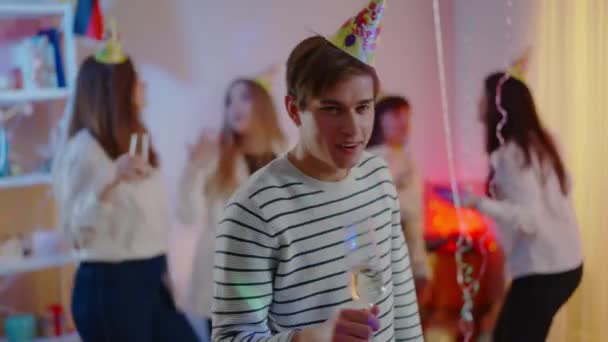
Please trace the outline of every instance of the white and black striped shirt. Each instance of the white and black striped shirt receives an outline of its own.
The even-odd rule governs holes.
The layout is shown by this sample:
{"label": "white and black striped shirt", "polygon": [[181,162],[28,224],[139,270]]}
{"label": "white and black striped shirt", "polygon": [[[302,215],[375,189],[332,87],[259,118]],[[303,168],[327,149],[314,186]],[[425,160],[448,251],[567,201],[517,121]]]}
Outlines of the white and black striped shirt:
{"label": "white and black striped shirt", "polygon": [[398,198],[387,166],[380,157],[364,154],[361,163],[350,172],[346,179],[339,182],[323,182],[306,176],[288,161],[286,156],[277,159],[256,173],[239,189],[228,203],[217,231],[214,274],[213,325],[213,341],[290,341],[293,331],[324,322],[341,307],[352,301],[348,287],[349,271],[344,258],[344,226],[369,217],[376,230],[386,292],[379,302],[381,326],[373,341],[423,341],[417,306],[415,289],[406,246],[401,228]]}

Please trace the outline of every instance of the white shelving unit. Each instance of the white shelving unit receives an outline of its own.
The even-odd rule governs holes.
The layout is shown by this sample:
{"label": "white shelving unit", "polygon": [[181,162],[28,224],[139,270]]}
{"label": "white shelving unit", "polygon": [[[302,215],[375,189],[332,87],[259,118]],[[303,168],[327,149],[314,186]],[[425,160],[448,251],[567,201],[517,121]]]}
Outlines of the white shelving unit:
{"label": "white shelving unit", "polygon": [[[0,90],[0,106],[15,105],[21,105],[27,103],[61,100],[67,100],[62,121],[63,126],[69,117],[69,100],[72,93],[74,79],[76,72],[76,51],[73,30],[73,9],[69,3],[36,2],[32,1],[15,0],[0,2],[0,20],[13,19],[33,19],[45,17],[61,17],[61,24],[59,28],[62,35],[62,53],[67,85],[67,87],[8,90]],[[5,188],[25,187],[50,183],[50,177],[36,174],[13,177],[0,178],[0,189]]]}
{"label": "white shelving unit", "polygon": [[[20,106],[32,103],[43,104],[48,101],[64,101],[65,105],[59,125],[63,133],[70,119],[71,98],[73,93],[75,79],[77,71],[76,45],[73,31],[74,13],[71,0],[63,2],[51,0],[0,0],[0,21],[19,19],[32,20],[46,22],[48,18],[54,18],[50,21],[57,23],[57,28],[61,35],[61,52],[66,82],[66,87],[10,90],[0,90],[0,107]],[[53,256],[35,256],[12,262],[8,261],[0,261],[0,278],[28,272],[34,272],[46,269],[56,269],[60,272],[64,272],[66,266],[77,262],[75,256],[67,253]],[[51,184],[51,175],[34,173],[0,178],[0,192],[7,189],[16,189]],[[38,338],[33,340],[39,342],[76,342],[81,341],[76,333],[65,336],[54,338]],[[0,342],[6,342],[6,338],[0,337]],[[63,297],[60,292],[60,302],[63,302]],[[63,288],[61,279],[59,289]],[[7,224],[7,222],[0,222],[0,224]]]}
{"label": "white shelving unit", "polygon": [[[65,100],[65,108],[60,124],[64,128],[70,117],[70,101],[77,69],[76,60],[76,50],[73,29],[74,20],[73,15],[74,10],[70,2],[64,3],[50,1],[6,0],[0,0],[0,21],[14,19],[30,19],[34,20],[47,17],[56,17],[60,19],[58,29],[62,36],[62,55],[66,78],[66,87],[38,89],[0,90],[0,106],[23,105],[28,103],[61,100]],[[0,190],[43,185],[50,185],[52,180],[49,174],[32,173],[16,176],[0,177]],[[45,263],[38,260],[33,260],[23,263],[24,271],[30,267],[32,271],[46,267],[56,267],[58,260],[66,260],[64,256],[58,256],[57,260],[50,260]],[[4,270],[17,270],[13,265],[8,266],[0,264],[0,276]]]}
{"label": "white shelving unit", "polygon": [[18,261],[0,264],[0,277],[21,273],[30,272],[51,268],[57,268],[76,263],[77,259],[74,255],[68,254],[63,255],[53,256],[38,256],[28,257]]}
{"label": "white shelving unit", "polygon": [[66,4],[37,1],[39,2],[33,1],[22,0],[20,1],[4,2],[0,4],[0,18],[12,18],[16,17],[23,18],[56,15],[64,15],[66,12],[66,8],[70,9],[70,5]]}
{"label": "white shelving unit", "polygon": [[47,89],[23,90],[0,91],[0,105],[9,105],[20,104],[26,102],[39,102],[53,100],[67,100],[71,93],[69,89],[63,88],[57,88],[53,89]]}
{"label": "white shelving unit", "polygon": [[59,3],[18,0],[9,1],[3,0],[0,4],[0,20],[20,18],[23,19],[52,16],[60,16],[62,20],[60,29],[63,35],[64,47],[63,55],[65,63],[66,73],[68,77],[68,91],[71,86],[73,79],[76,74],[77,65],[76,62],[76,50],[73,29],[74,18],[73,15],[73,9],[70,3]]}
{"label": "white shelving unit", "polygon": [[[74,22],[73,9],[70,3],[62,3],[46,1],[34,1],[16,0],[8,1],[4,0],[0,2],[0,20],[13,19],[34,19],[44,17],[61,17],[61,23],[59,29],[62,35],[62,54],[67,86],[60,88],[36,89],[0,90],[0,105],[19,105],[24,103],[49,101],[58,100],[66,100],[68,103],[73,92],[73,85],[77,70],[76,49],[73,28]],[[69,120],[70,112],[69,110],[70,106],[67,102],[62,121],[62,125],[66,125]]]}
{"label": "white shelving unit", "polygon": [[51,175],[47,174],[27,174],[20,176],[14,176],[4,177],[0,178],[0,189],[9,189],[14,188],[27,187],[39,185],[50,185],[52,181]]}
{"label": "white shelving unit", "polygon": [[[63,131],[69,122],[71,105],[70,101],[77,68],[75,40],[73,30],[73,9],[70,3],[63,3],[46,1],[2,0],[0,4],[0,20],[13,19],[34,19],[48,17],[61,17],[59,30],[62,35],[62,54],[67,86],[63,87],[39,89],[0,90],[0,106],[14,106],[30,103],[38,103],[48,101],[65,100],[64,112],[60,124]],[[51,178],[47,175],[34,174],[28,175],[0,178],[0,189],[34,186],[44,184],[50,184]]]}

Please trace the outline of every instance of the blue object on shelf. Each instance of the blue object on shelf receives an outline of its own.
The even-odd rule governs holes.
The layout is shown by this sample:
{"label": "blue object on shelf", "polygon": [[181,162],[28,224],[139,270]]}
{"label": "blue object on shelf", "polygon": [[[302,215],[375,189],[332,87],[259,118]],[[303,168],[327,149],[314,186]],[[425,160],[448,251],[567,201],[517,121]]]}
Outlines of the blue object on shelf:
{"label": "blue object on shelf", "polygon": [[9,155],[10,149],[8,137],[6,130],[0,126],[0,177],[5,177],[10,175]]}
{"label": "blue object on shelf", "polygon": [[33,341],[35,336],[36,330],[36,321],[33,315],[25,314],[21,314],[17,315],[13,315],[6,318],[4,326],[8,342],[29,342]]}
{"label": "blue object on shelf", "polygon": [[43,30],[38,33],[40,35],[45,35],[48,39],[53,48],[54,52],[54,57],[57,79],[57,84],[59,88],[66,87],[65,75],[61,53],[60,42],[60,36],[58,30],[54,28],[50,28],[52,29]]}

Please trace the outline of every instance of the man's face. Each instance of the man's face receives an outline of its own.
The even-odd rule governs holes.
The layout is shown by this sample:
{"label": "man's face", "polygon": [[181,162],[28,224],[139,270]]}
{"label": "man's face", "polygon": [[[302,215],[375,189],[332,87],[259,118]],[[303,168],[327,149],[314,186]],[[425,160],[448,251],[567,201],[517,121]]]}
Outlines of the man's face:
{"label": "man's face", "polygon": [[354,167],[359,161],[372,132],[374,117],[374,85],[373,78],[368,75],[357,75],[345,79],[337,83],[319,96],[308,100],[305,107],[300,109],[294,108],[295,104],[287,105],[290,115],[300,130],[300,139],[299,144],[316,160],[323,164],[324,168],[337,172]]}

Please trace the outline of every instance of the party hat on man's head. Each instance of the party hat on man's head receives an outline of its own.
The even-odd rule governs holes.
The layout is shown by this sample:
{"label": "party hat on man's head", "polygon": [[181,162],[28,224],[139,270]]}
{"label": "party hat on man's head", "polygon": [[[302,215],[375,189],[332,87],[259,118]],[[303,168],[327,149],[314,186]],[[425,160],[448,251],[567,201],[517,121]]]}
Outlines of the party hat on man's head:
{"label": "party hat on man's head", "polygon": [[349,18],[335,34],[329,39],[332,44],[364,63],[369,65],[373,65],[377,43],[382,27],[382,19],[386,5],[386,0],[371,0],[367,6],[358,13],[355,17]]}
{"label": "party hat on man's head", "polygon": [[270,94],[272,90],[272,85],[277,76],[279,72],[279,64],[273,64],[253,78],[252,80],[263,88]]}
{"label": "party hat on man's head", "polygon": [[103,45],[102,49],[95,54],[95,58],[98,62],[106,64],[120,64],[126,61],[129,58],[124,53],[120,42],[118,36],[116,20],[112,18],[113,19],[109,19],[108,26],[107,38]]}
{"label": "party hat on man's head", "polygon": [[514,78],[524,83],[526,83],[527,74],[529,63],[531,53],[531,49],[529,46],[511,65],[508,71],[509,75]]}

